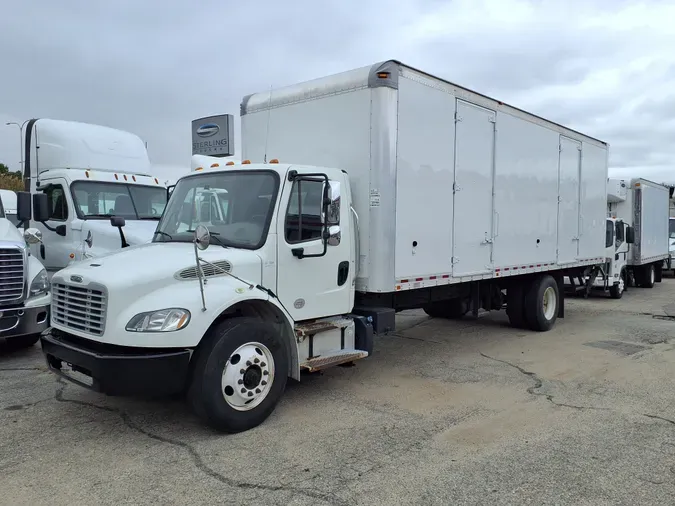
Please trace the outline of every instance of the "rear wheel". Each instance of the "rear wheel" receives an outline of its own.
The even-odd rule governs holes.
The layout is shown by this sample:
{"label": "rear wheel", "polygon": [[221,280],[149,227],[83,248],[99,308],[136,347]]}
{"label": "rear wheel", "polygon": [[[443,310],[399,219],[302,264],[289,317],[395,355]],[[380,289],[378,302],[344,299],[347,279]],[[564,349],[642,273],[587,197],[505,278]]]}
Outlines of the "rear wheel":
{"label": "rear wheel", "polygon": [[510,322],[511,326],[518,328],[524,328],[528,327],[525,312],[525,293],[529,287],[529,285],[518,284],[507,288],[507,305],[506,312]]}
{"label": "rear wheel", "polygon": [[650,264],[645,267],[643,271],[641,282],[641,286],[644,288],[653,288],[656,279],[655,268],[653,264]]}
{"label": "rear wheel", "polygon": [[549,275],[545,275],[534,279],[530,287],[525,296],[525,311],[526,319],[530,329],[537,331],[547,331],[551,329],[556,321],[559,309],[559,298],[560,296],[557,283],[553,277]]}
{"label": "rear wheel", "polygon": [[233,318],[222,323],[210,330],[195,354],[188,399],[196,414],[212,427],[220,431],[232,433],[244,431],[255,427],[264,421],[272,412],[281,398],[286,384],[289,360],[285,347],[272,325],[253,318]]}

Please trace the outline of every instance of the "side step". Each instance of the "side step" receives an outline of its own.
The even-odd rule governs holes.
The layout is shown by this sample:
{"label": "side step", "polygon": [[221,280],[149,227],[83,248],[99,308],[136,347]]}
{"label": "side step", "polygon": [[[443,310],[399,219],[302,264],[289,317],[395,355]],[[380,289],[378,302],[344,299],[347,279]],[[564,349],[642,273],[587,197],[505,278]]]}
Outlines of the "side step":
{"label": "side step", "polygon": [[313,372],[330,367],[354,361],[360,359],[366,358],[369,355],[367,351],[352,349],[346,349],[342,350],[339,350],[332,353],[308,359],[300,364],[300,368]]}

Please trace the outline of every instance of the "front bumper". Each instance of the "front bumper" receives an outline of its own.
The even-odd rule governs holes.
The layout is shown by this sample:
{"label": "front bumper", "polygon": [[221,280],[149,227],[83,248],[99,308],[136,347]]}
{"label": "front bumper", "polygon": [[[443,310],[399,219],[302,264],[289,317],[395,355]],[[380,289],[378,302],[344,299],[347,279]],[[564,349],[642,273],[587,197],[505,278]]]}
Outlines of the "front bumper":
{"label": "front bumper", "polygon": [[51,328],[41,336],[41,344],[48,366],[52,372],[76,384],[108,395],[129,396],[165,396],[183,392],[187,384],[189,363],[191,351],[187,349],[156,349],[116,346],[85,339]]}
{"label": "front bumper", "polygon": [[38,306],[36,307],[0,308],[0,341],[7,340],[19,336],[40,334],[49,327],[49,322],[50,306]]}

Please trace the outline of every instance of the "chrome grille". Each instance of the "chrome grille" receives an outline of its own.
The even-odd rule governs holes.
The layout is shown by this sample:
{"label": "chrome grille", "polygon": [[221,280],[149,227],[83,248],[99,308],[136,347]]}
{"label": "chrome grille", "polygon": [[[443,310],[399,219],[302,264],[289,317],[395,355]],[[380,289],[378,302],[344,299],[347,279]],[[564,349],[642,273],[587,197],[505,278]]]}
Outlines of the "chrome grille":
{"label": "chrome grille", "polygon": [[15,302],[19,301],[23,298],[25,281],[24,276],[24,253],[22,249],[16,248],[0,248],[0,304]]}
{"label": "chrome grille", "polygon": [[52,322],[72,329],[98,336],[103,334],[105,327],[107,296],[104,286],[79,286],[55,282],[52,286]]}

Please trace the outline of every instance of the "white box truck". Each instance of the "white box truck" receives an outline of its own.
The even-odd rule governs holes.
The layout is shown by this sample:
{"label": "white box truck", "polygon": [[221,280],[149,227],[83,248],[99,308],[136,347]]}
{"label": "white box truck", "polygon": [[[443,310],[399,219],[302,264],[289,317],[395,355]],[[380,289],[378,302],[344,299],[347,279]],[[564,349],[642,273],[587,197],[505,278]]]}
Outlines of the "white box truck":
{"label": "white box truck", "polygon": [[18,199],[33,199],[34,205],[33,219],[27,225],[40,230],[44,241],[31,247],[32,253],[43,262],[48,271],[52,273],[81,258],[96,257],[127,246],[145,243],[150,241],[167,201],[166,186],[149,172],[151,168],[145,144],[138,136],[129,132],[93,124],[42,118],[31,120],[26,124],[24,177],[26,182],[26,192],[19,192]]}
{"label": "white box truck", "polygon": [[614,267],[615,275],[620,271],[624,284],[650,288],[662,280],[662,271],[670,257],[669,224],[669,189],[661,184],[641,178],[633,178],[628,180],[610,179],[607,187],[613,190],[608,192],[608,217],[618,224],[625,224],[631,227],[634,243],[630,244],[625,241],[626,237],[615,225],[613,236],[609,224],[607,228],[607,243],[611,239],[616,249],[613,261],[619,264]]}
{"label": "white box truck", "polygon": [[[395,311],[421,307],[434,316],[459,317],[468,312],[505,307],[513,325],[547,331],[563,313],[562,278],[604,263],[607,166],[607,145],[603,142],[392,61],[246,98],[242,104],[243,156],[264,161],[268,145],[267,164],[243,162],[193,172],[178,181],[151,244],[75,264],[55,274],[52,287],[69,304],[53,306],[51,330],[43,335],[42,347],[53,372],[100,392],[122,395],[186,392],[195,412],[220,431],[236,432],[256,426],[271,413],[284,391],[286,378],[371,356],[374,333],[393,331]],[[216,191],[227,204],[227,212],[205,226],[196,218],[205,193]]]}
{"label": "white box truck", "polygon": [[[34,345],[39,339],[40,335],[49,325],[49,313],[51,301],[50,287],[47,273],[40,261],[31,255],[27,243],[40,243],[40,232],[35,229],[29,229],[22,233],[15,223],[9,221],[6,217],[4,206],[4,199],[8,194],[3,192],[0,195],[0,344],[3,348],[16,349]],[[22,209],[18,214],[30,213],[30,207]]]}

